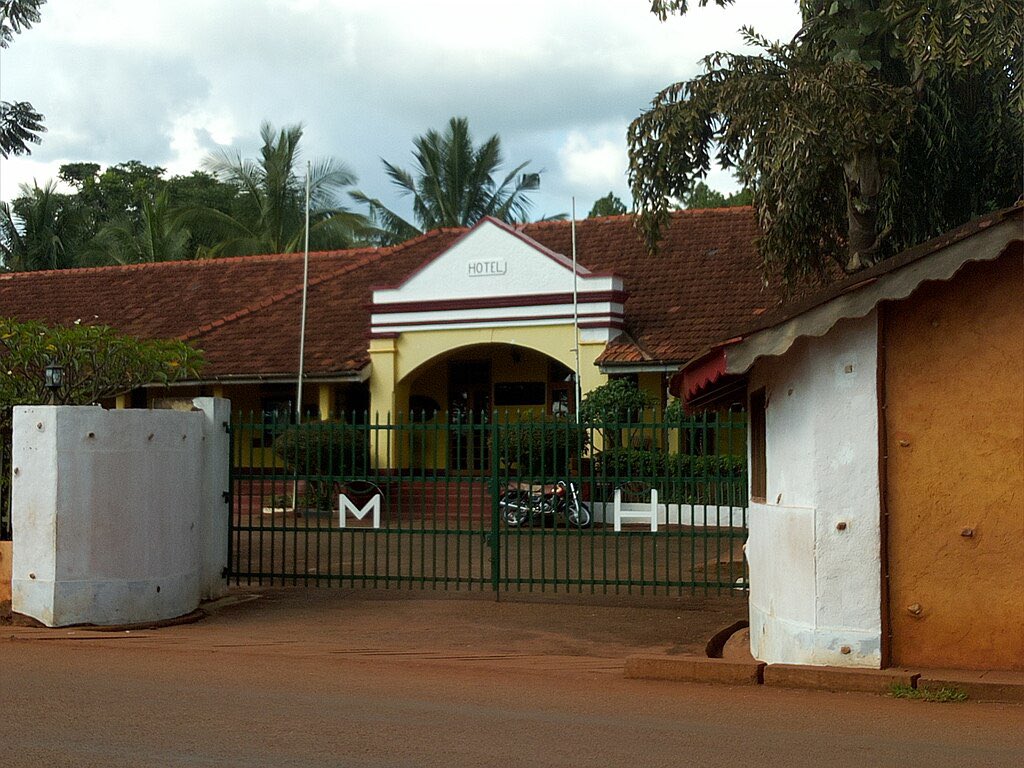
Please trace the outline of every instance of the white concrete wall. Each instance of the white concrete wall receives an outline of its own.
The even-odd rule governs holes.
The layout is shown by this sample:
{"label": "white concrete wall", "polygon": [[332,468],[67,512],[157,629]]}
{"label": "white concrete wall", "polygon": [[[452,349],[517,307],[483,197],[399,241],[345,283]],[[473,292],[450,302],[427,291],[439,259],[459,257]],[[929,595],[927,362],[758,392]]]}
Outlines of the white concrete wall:
{"label": "white concrete wall", "polygon": [[49,625],[135,623],[179,616],[195,609],[202,597],[217,595],[223,587],[219,572],[227,562],[227,507],[222,495],[227,489],[228,435],[218,421],[227,414],[228,401],[199,399],[196,411],[124,410],[107,411],[97,407],[30,406],[14,409],[12,512],[13,516],[12,609]]}
{"label": "white concrete wall", "polygon": [[[737,507],[710,505],[669,504],[659,503],[657,507],[658,525],[679,525],[696,528],[708,528],[731,527],[742,528],[746,525],[747,507]],[[614,504],[610,502],[591,502],[590,506],[594,522],[611,524],[614,519]],[[622,503],[623,510],[645,512],[649,510],[651,504],[639,502]]]}
{"label": "white concrete wall", "polygon": [[814,664],[879,668],[881,661],[881,562],[879,458],[877,404],[877,314],[862,319],[843,321],[823,337],[798,341],[784,356],[756,361],[750,373],[750,391],[766,387],[766,446],[767,490],[765,503],[750,503],[747,554],[750,576],[751,651],[756,658],[771,663]]}

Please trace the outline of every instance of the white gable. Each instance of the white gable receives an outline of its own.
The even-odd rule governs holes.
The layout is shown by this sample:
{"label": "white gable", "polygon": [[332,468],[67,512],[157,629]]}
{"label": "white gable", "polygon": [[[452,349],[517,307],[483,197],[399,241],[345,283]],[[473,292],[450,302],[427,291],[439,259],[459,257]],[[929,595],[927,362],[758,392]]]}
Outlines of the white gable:
{"label": "white gable", "polygon": [[[573,280],[570,259],[545,252],[542,246],[489,220],[485,220],[398,288],[373,292],[374,304],[414,301],[524,295],[573,291]],[[604,280],[605,290],[611,290],[610,280]],[[585,275],[590,273],[581,267],[578,274]]]}
{"label": "white gable", "polygon": [[[555,254],[529,238],[493,220],[486,219],[397,288],[377,290],[373,292],[372,331],[377,334],[440,328],[554,324],[572,321],[574,279],[571,259],[563,254]],[[614,331],[621,328],[624,297],[621,278],[613,276],[596,276],[583,267],[577,267],[576,282],[581,327]]]}

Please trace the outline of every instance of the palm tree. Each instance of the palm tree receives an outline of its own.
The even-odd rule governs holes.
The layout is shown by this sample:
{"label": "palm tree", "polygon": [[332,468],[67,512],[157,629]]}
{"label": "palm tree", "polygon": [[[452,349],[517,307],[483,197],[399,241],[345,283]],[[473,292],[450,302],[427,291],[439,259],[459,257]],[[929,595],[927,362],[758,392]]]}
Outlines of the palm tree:
{"label": "palm tree", "polygon": [[530,207],[526,191],[531,188],[531,175],[520,175],[529,162],[520,163],[498,182],[496,178],[503,161],[499,136],[494,134],[479,147],[474,147],[467,119],[452,117],[443,133],[431,129],[413,140],[416,165],[413,174],[386,161],[382,161],[387,174],[403,196],[412,196],[415,225],[376,199],[359,192],[351,193],[354,199],[369,206],[371,217],[379,224],[387,241],[401,241],[435,228],[471,226],[487,215],[506,222],[525,221]]}
{"label": "palm tree", "polygon": [[32,186],[20,185],[22,194],[11,203],[0,203],[0,260],[6,271],[21,271],[70,268],[78,265],[79,248],[85,236],[84,220],[73,196],[57,193],[55,182],[49,181],[41,188],[34,182]]}
{"label": "palm tree", "polygon": [[[239,193],[234,211],[227,213],[208,207],[192,207],[182,213],[181,220],[186,223],[195,222],[215,228],[220,234],[220,242],[200,255],[245,255],[259,253],[284,253],[298,251],[303,244],[305,179],[298,171],[300,156],[299,144],[304,131],[300,124],[284,127],[278,133],[269,122],[261,124],[262,149],[259,159],[254,160],[224,151],[208,157],[204,165],[215,177],[238,188]],[[310,184],[311,242],[319,248],[347,247],[364,241],[370,224],[363,215],[346,210],[339,202],[339,192],[357,181],[355,175],[342,163],[329,159],[313,161],[309,169]]]}
{"label": "palm tree", "polygon": [[168,192],[164,189],[153,198],[146,196],[141,200],[141,226],[136,226],[128,217],[121,217],[105,224],[86,247],[82,259],[97,264],[126,264],[181,260],[186,259],[193,255],[188,252],[190,233],[174,214],[170,205]]}

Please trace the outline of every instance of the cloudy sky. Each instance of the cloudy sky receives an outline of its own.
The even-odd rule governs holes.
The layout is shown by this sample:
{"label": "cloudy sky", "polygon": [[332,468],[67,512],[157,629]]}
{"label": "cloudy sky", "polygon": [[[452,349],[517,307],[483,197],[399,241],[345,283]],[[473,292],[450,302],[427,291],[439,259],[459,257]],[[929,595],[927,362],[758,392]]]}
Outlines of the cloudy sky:
{"label": "cloudy sky", "polygon": [[[182,174],[199,168],[209,151],[224,146],[251,156],[257,151],[259,122],[304,123],[306,156],[333,156],[356,171],[362,191],[402,209],[381,169],[380,157],[409,168],[412,138],[430,128],[440,128],[454,115],[467,116],[477,141],[499,132],[509,161],[531,161],[531,169],[543,171],[541,190],[534,194],[534,216],[568,211],[574,195],[579,216],[610,189],[627,202],[625,130],[660,88],[697,73],[700,56],[717,49],[738,50],[738,28],[748,23],[770,38],[790,38],[799,23],[795,0],[739,0],[731,9],[704,8],[661,24],[649,11],[649,0],[520,0],[516,3],[460,0],[50,0],[42,7],[43,20],[0,53],[0,97],[7,101],[29,100],[45,115],[48,132],[30,157],[0,160],[0,199],[11,199],[21,183],[53,178],[63,162],[92,161],[104,165],[135,159]],[[734,188],[730,175],[719,172],[708,181],[718,189]]]}

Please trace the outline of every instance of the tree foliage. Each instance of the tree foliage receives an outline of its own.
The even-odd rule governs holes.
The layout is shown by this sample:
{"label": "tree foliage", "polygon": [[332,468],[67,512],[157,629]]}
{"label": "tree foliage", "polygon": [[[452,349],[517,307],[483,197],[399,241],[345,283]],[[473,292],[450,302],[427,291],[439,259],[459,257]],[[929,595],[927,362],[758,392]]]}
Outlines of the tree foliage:
{"label": "tree foliage", "polygon": [[627,213],[627,206],[611,191],[605,196],[595,201],[587,217],[592,218],[617,215],[622,215]]}
{"label": "tree foliage", "polygon": [[[0,101],[0,157],[5,158],[11,155],[21,155],[30,153],[28,145],[41,143],[40,134],[46,131],[41,114],[35,110],[31,103],[23,101],[15,102]],[[14,37],[41,20],[40,8],[46,0],[0,0],[0,48],[8,48]]]}
{"label": "tree foliage", "polygon": [[[802,0],[803,26],[790,43],[772,43],[745,29],[745,40],[759,51],[752,54],[715,53],[705,58],[703,75],[665,88],[629,129],[630,177],[643,231],[653,249],[675,199],[682,199],[716,159],[724,167],[735,167],[742,182],[751,189],[763,235],[759,243],[766,270],[791,284],[825,275],[833,263],[851,272],[993,208],[1012,204],[1021,191],[1024,160],[1024,117],[1020,67],[1024,12],[1021,5],[997,0],[951,0],[942,4],[913,0]],[[684,0],[653,0],[652,11],[662,17],[687,10]]]}
{"label": "tree foliage", "polygon": [[499,137],[496,133],[478,147],[474,145],[467,118],[452,117],[443,132],[431,130],[413,139],[415,166],[412,172],[383,160],[386,173],[402,196],[411,197],[415,223],[411,223],[378,200],[359,192],[353,193],[354,199],[369,206],[371,217],[380,225],[386,242],[399,242],[435,228],[471,226],[487,215],[508,222],[525,221],[530,209],[528,197],[529,178],[520,175],[529,162],[520,163],[502,177],[500,169],[504,161]]}
{"label": "tree foliage", "polygon": [[704,181],[696,183],[689,192],[682,197],[682,207],[690,210],[743,206],[752,204],[753,194],[748,188],[726,195],[709,187]]}
{"label": "tree foliage", "polygon": [[[57,178],[74,190],[71,194],[57,193],[54,181],[40,187],[22,187],[22,194],[0,210],[0,266],[8,270],[48,269],[152,262],[212,256],[296,251],[303,245],[305,174],[299,172],[301,126],[291,126],[276,134],[269,124],[263,125],[264,148],[260,158],[252,161],[225,153],[210,159],[211,173],[196,171],[188,175],[166,178],[166,169],[131,160],[102,169],[97,162],[74,162],[61,165]],[[366,242],[370,228],[364,215],[345,210],[338,202],[340,191],[355,180],[343,166],[329,160],[314,162],[311,175],[311,247],[320,249],[345,247]]]}
{"label": "tree foliage", "polygon": [[171,206],[169,192],[165,189],[151,197],[141,198],[138,218],[122,215],[106,222],[82,250],[81,262],[100,265],[129,264],[182,260],[190,257],[191,253],[189,249],[191,233],[183,224]]}
{"label": "tree foliage", "polygon": [[309,424],[283,424],[274,428],[279,430],[272,444],[273,453],[291,473],[301,473],[307,476],[305,486],[305,503],[313,509],[330,509],[335,496],[335,484],[364,477],[369,466],[369,456],[366,430],[351,427],[342,422],[317,422]]}
{"label": "tree foliage", "polygon": [[[579,415],[582,422],[593,424],[603,437],[603,444],[607,447],[615,447],[622,444],[623,428],[630,432],[635,431],[625,425],[634,425],[643,418],[644,412],[655,407],[656,403],[652,396],[637,386],[632,380],[623,378],[613,378],[584,395],[580,407]],[[633,435],[628,434],[626,445]]]}
{"label": "tree foliage", "polygon": [[[207,158],[206,167],[216,178],[237,189],[237,203],[230,213],[205,206],[194,207],[186,214],[186,221],[208,227],[219,233],[218,242],[206,255],[244,255],[260,253],[289,253],[302,249],[305,223],[305,175],[302,171],[300,144],[304,128],[298,124],[284,127],[277,132],[269,122],[263,122],[260,133],[263,144],[258,159],[245,158],[239,153],[220,152]],[[338,248],[360,243],[368,232],[368,223],[364,216],[347,210],[340,202],[340,193],[356,181],[355,175],[342,163],[330,158],[313,161],[309,168],[310,189],[311,245],[320,248]]]}
{"label": "tree foliage", "polygon": [[88,226],[74,197],[57,192],[55,182],[49,182],[42,187],[22,185],[22,195],[11,203],[0,203],[0,267],[6,271],[19,271],[68,268],[79,265],[77,251],[86,236]]}
{"label": "tree foliage", "polygon": [[590,391],[583,398],[580,409],[580,417],[582,421],[593,422],[634,422],[641,418],[644,411],[655,406],[654,399],[646,392],[638,388],[632,380],[623,378],[614,378]]}
{"label": "tree foliage", "polygon": [[[108,327],[78,323],[68,326],[48,326],[36,321],[23,322],[0,317],[0,426],[9,426],[11,406],[39,404],[79,405],[94,403],[147,384],[172,382],[197,376],[203,364],[202,353],[184,342],[167,340],[142,340],[119,334]],[[63,367],[64,384],[53,393],[46,389],[44,371],[51,363]]]}

